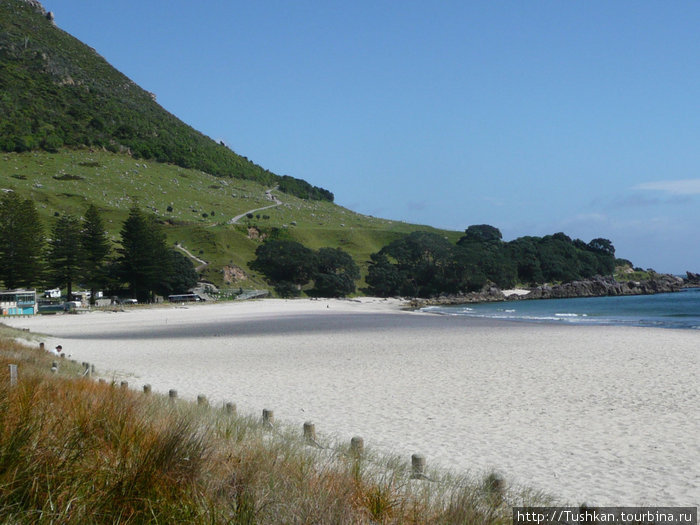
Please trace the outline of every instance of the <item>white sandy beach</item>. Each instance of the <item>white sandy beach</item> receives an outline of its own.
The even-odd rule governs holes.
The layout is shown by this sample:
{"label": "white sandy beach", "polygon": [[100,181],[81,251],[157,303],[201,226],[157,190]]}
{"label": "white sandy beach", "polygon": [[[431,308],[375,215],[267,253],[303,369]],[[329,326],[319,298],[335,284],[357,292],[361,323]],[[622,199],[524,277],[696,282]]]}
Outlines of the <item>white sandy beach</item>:
{"label": "white sandy beach", "polygon": [[3,320],[6,324],[48,334],[46,345],[60,344],[75,360],[92,362],[104,376],[127,380],[136,389],[149,382],[156,392],[176,388],[180,396],[193,399],[202,392],[215,404],[228,399],[238,405],[239,412],[259,414],[263,408],[275,409],[275,417],[300,425],[307,420],[315,421],[317,430],[343,441],[360,434],[368,445],[404,455],[409,462],[411,453],[422,452],[430,464],[477,473],[494,467],[509,481],[552,493],[562,502],[619,505],[700,506],[700,397],[698,393],[700,334],[696,331],[639,328],[511,324],[401,312],[396,301],[365,299],[358,301],[322,300],[272,300],[150,309],[136,308],[117,313],[94,313]]}

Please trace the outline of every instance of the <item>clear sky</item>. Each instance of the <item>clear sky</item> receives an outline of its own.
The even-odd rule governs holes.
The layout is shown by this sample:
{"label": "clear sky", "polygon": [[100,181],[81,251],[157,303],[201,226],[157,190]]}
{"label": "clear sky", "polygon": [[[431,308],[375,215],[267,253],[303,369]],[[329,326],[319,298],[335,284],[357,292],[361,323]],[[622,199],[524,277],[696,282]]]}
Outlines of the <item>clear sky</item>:
{"label": "clear sky", "polygon": [[57,25],[92,47],[143,88],[156,94],[158,103],[190,125],[275,173],[292,175],[333,191],[338,203],[365,214],[458,230],[484,222],[499,227],[507,240],[524,235],[543,235],[560,231],[587,241],[597,236],[612,239],[619,256],[666,273],[700,270],[700,1],[621,1],[354,1],[122,0],[115,2],[89,0],[43,0],[45,8],[55,13]]}

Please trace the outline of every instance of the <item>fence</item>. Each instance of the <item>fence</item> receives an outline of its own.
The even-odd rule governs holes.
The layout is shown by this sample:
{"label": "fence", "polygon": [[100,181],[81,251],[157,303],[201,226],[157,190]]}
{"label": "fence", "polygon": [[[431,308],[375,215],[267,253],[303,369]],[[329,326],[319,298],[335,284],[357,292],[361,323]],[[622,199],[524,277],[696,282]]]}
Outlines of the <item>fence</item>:
{"label": "fence", "polygon": [[[411,479],[418,480],[433,481],[425,474],[426,466],[426,459],[424,455],[414,452],[411,456]],[[317,442],[315,424],[311,421],[303,422],[302,433],[303,438],[307,445],[319,448],[325,448]],[[353,436],[350,441],[349,455],[357,461],[365,456],[365,446],[363,436]],[[264,429],[271,431],[275,429],[275,419],[273,410],[265,408],[262,412],[261,424]],[[505,489],[505,482],[499,475],[492,473],[490,483],[495,492],[502,495]],[[19,381],[18,364],[9,364],[9,379],[11,387],[16,387]],[[82,362],[82,377],[91,378],[95,371],[95,365],[88,362]],[[236,403],[224,401],[221,408],[226,414],[233,416],[237,415]],[[196,401],[198,406],[207,409],[211,408],[207,397],[203,394],[199,394]],[[170,389],[167,395],[169,401],[175,403],[178,399],[178,390]],[[143,395],[152,395],[152,389],[150,384],[143,384]],[[51,372],[56,373],[59,367],[59,361],[52,361]],[[129,385],[128,381],[122,380],[119,385],[123,389],[128,389]],[[105,379],[99,378],[99,383],[107,384]],[[44,348],[44,343],[40,343],[40,348]],[[117,383],[113,381],[113,386]]]}

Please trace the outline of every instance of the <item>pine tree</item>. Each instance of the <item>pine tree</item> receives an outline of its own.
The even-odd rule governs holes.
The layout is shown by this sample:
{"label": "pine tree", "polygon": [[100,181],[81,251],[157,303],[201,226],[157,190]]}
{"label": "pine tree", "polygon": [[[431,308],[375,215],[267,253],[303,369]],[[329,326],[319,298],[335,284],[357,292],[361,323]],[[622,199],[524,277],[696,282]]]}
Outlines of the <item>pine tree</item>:
{"label": "pine tree", "polygon": [[129,289],[140,302],[148,302],[153,300],[154,292],[162,288],[162,283],[167,280],[170,275],[170,261],[165,236],[156,226],[138,207],[134,206],[130,211],[129,217],[125,220],[121,232],[121,242],[122,246],[118,251],[120,255],[118,263],[118,270],[119,278],[128,285]]}
{"label": "pine tree", "polygon": [[48,259],[49,273],[54,285],[67,288],[67,299],[71,300],[73,285],[77,280],[80,274],[81,265],[80,234],[80,222],[74,217],[70,215],[64,215],[54,225],[49,243]]}
{"label": "pine tree", "polygon": [[11,289],[19,287],[31,288],[41,281],[43,269],[44,231],[34,204],[30,199],[22,200],[16,192],[9,192],[0,197],[0,277],[5,287]]}
{"label": "pine tree", "polygon": [[107,277],[106,263],[110,252],[110,243],[102,219],[96,206],[91,204],[86,211],[82,224],[82,228],[80,233],[81,271],[82,278],[91,291],[90,304],[95,304],[97,290],[104,285]]}

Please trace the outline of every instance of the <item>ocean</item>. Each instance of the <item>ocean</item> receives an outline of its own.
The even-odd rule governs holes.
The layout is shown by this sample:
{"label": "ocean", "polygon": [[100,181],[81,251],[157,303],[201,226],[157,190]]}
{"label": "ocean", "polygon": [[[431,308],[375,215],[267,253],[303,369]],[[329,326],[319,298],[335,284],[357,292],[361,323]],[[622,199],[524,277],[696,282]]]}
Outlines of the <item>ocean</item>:
{"label": "ocean", "polygon": [[574,323],[578,324],[634,326],[700,330],[700,288],[690,288],[677,293],[667,293],[652,295],[536,300],[528,300],[449,306],[437,306],[422,308],[423,311],[447,315],[542,323]]}

